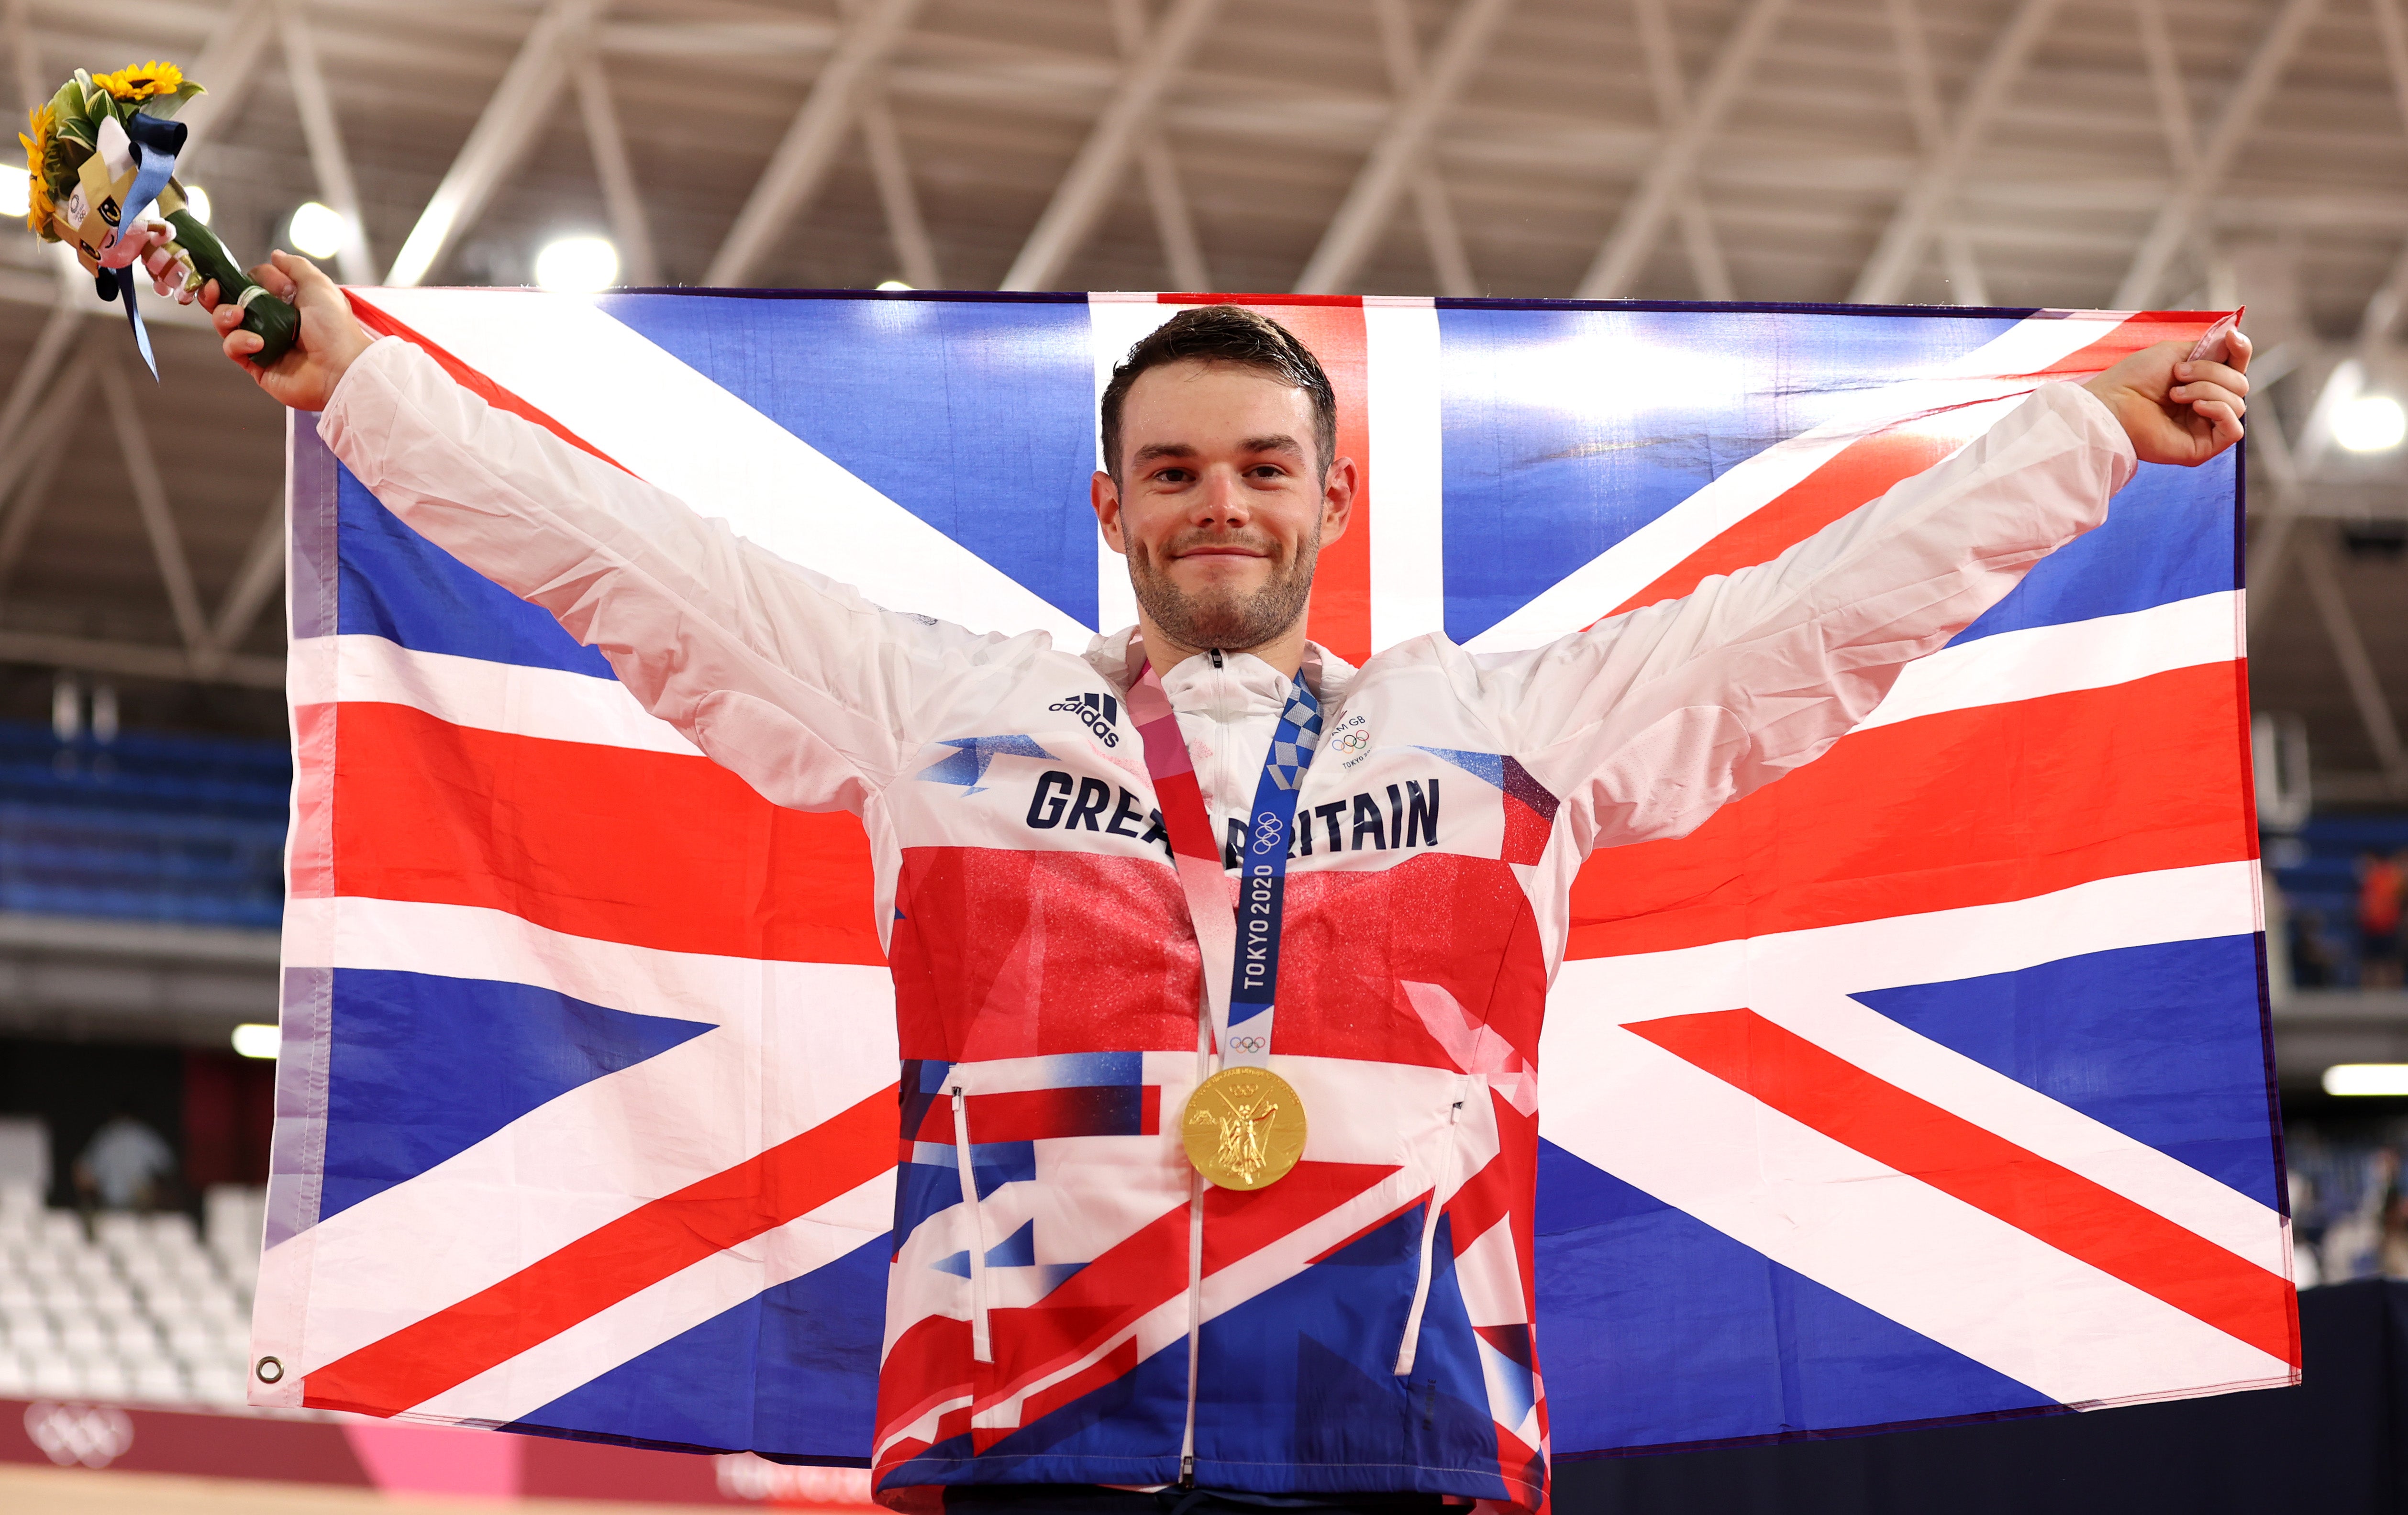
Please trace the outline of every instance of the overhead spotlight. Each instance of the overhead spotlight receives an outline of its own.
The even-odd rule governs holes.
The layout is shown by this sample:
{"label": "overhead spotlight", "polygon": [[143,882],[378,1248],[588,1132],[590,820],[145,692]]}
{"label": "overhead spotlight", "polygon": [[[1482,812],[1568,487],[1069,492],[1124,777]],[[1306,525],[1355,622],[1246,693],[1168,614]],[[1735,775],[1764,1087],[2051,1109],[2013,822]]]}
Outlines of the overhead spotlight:
{"label": "overhead spotlight", "polygon": [[2365,393],[2346,401],[2333,409],[2331,422],[2333,441],[2347,450],[2363,453],[2383,451],[2398,447],[2408,435],[2408,414],[2400,402],[2386,394]]}
{"label": "overhead spotlight", "polygon": [[26,170],[13,165],[0,164],[0,213],[12,217],[24,217],[30,213],[30,177]]}
{"label": "overhead spotlight", "polygon": [[2329,1095],[2390,1096],[2408,1095],[2408,1064],[2357,1064],[2331,1065],[2324,1071],[2321,1081],[2324,1092]]}
{"label": "overhead spotlight", "polygon": [[914,286],[899,279],[889,279],[879,283],[875,288],[881,292],[902,292],[913,290]]}
{"label": "overhead spotlight", "polygon": [[289,237],[294,250],[308,257],[322,259],[334,256],[345,247],[350,239],[351,229],[345,217],[331,207],[318,202],[305,202],[294,211],[289,225]]}
{"label": "overhead spotlight", "polygon": [[188,208],[194,219],[204,224],[208,224],[211,220],[212,203],[207,191],[199,186],[186,186],[184,192]]}
{"label": "overhead spotlight", "polygon": [[574,236],[556,239],[540,250],[535,261],[534,273],[538,287],[559,293],[590,293],[609,288],[617,280],[621,263],[615,246],[607,238],[595,236]]}
{"label": "overhead spotlight", "polygon": [[236,1053],[247,1058],[273,1060],[278,1057],[280,1042],[280,1032],[278,1025],[266,1023],[244,1023],[236,1026],[232,1034],[232,1047]]}

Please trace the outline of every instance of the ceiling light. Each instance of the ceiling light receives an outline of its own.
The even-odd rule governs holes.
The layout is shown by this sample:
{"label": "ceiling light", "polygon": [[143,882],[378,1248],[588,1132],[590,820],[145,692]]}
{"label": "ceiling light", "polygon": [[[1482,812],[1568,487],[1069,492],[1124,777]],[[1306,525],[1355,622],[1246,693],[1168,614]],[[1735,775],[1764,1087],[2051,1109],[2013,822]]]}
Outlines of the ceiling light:
{"label": "ceiling light", "polygon": [[235,1026],[232,1036],[233,1050],[246,1058],[273,1060],[278,1057],[280,1040],[280,1026],[265,1023],[245,1023]]}
{"label": "ceiling light", "polygon": [[2408,413],[2397,400],[2380,393],[2360,394],[2336,407],[2331,419],[2332,438],[2346,450],[2364,453],[2387,450],[2400,445],[2408,435]]}
{"label": "ceiling light", "polygon": [[543,247],[535,260],[534,272],[537,283],[545,290],[562,293],[591,293],[610,287],[618,278],[621,261],[613,244],[606,238],[590,235],[559,238]]}
{"label": "ceiling light", "polygon": [[878,284],[875,289],[882,292],[901,292],[913,290],[914,286],[898,279],[889,279]]}
{"label": "ceiling light", "polygon": [[289,226],[289,237],[294,249],[306,256],[321,259],[332,257],[350,241],[350,227],[341,213],[319,202],[311,201],[303,204],[293,212]]}
{"label": "ceiling light", "polygon": [[27,170],[11,165],[0,164],[0,213],[12,217],[22,217],[30,214],[30,179]]}
{"label": "ceiling light", "polygon": [[198,186],[185,186],[184,194],[190,212],[195,220],[207,225],[211,220],[212,207],[210,197],[206,190]]}
{"label": "ceiling light", "polygon": [[2332,1095],[2408,1095],[2408,1064],[2357,1064],[2332,1065],[2322,1075],[2322,1085],[2326,1093]]}

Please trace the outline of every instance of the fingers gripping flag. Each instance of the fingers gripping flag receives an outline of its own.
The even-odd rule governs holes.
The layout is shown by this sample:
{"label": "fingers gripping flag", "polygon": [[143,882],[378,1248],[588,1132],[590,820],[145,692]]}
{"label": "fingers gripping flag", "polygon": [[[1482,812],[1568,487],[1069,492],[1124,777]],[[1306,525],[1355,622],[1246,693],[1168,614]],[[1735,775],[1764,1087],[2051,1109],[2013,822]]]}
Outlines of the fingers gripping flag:
{"label": "fingers gripping flag", "polygon": [[[2102,527],[2050,558],[1816,762],[1675,840],[1599,852],[1582,874],[1543,1044],[1536,1303],[1559,1457],[2123,1403],[2293,1380],[2299,1362],[2266,1040],[2240,611],[2236,456],[2193,471],[2144,466]],[[401,525],[299,425],[292,435],[292,696],[298,755],[275,1170],[255,1329],[255,1401],[842,1464],[867,1457],[897,1175],[897,1059],[865,837],[853,818],[773,807],[638,706],[595,652]],[[1354,528],[1321,558],[1311,634],[1347,659],[1434,631],[1483,651],[1526,648],[1763,561],[1965,444],[2045,378],[2084,378],[2149,341],[2197,336],[2210,314],[1616,307],[1355,298],[1261,301],[1317,350],[1339,391],[1339,446],[1365,473]],[[1113,360],[1188,297],[611,295],[394,290],[362,297],[371,322],[425,344],[461,382],[886,607],[1071,645],[1135,619],[1125,575],[1087,510],[1098,392]],[[945,760],[945,780],[976,786],[999,750],[982,737]],[[1448,1046],[1473,1034],[1439,996],[1414,1005]],[[1513,800],[1518,764],[1459,753]],[[980,1183],[1013,1181],[1008,1143],[975,1160]],[[1530,1334],[1494,1327],[1496,1351],[1530,1366]]]}

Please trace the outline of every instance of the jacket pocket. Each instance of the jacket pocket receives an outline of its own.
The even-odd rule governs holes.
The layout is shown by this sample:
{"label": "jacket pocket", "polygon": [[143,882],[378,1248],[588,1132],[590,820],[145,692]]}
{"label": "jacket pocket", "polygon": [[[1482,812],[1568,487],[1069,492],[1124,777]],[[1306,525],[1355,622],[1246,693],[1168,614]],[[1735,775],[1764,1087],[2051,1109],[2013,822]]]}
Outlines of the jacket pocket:
{"label": "jacket pocket", "polygon": [[1454,1179],[1464,1101],[1469,1096],[1468,1084],[1457,1091],[1459,1095],[1449,1109],[1419,1243],[1417,1279],[1394,1370],[1395,1377],[1405,1378],[1412,1372],[1433,1271],[1433,1250],[1439,1218]]}
{"label": "jacket pocket", "polygon": [[[973,1359],[982,1364],[993,1363],[985,1283],[985,1244],[968,1124],[966,1089],[956,1081],[949,1088],[965,1222],[970,1300]],[[1426,1261],[1428,1247],[1426,1238],[1423,1251]]]}

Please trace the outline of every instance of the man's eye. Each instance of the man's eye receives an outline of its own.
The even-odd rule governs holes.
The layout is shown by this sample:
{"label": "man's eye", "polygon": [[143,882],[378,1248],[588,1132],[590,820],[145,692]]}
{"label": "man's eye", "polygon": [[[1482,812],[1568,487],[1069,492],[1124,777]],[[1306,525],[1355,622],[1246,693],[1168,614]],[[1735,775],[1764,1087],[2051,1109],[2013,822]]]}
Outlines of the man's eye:
{"label": "man's eye", "polygon": [[1285,470],[1275,465],[1258,465],[1249,472],[1252,476],[1258,479],[1278,479],[1285,477]]}
{"label": "man's eye", "polygon": [[1158,483],[1176,484],[1191,481],[1192,477],[1187,469],[1173,467],[1157,471],[1154,477]]}

